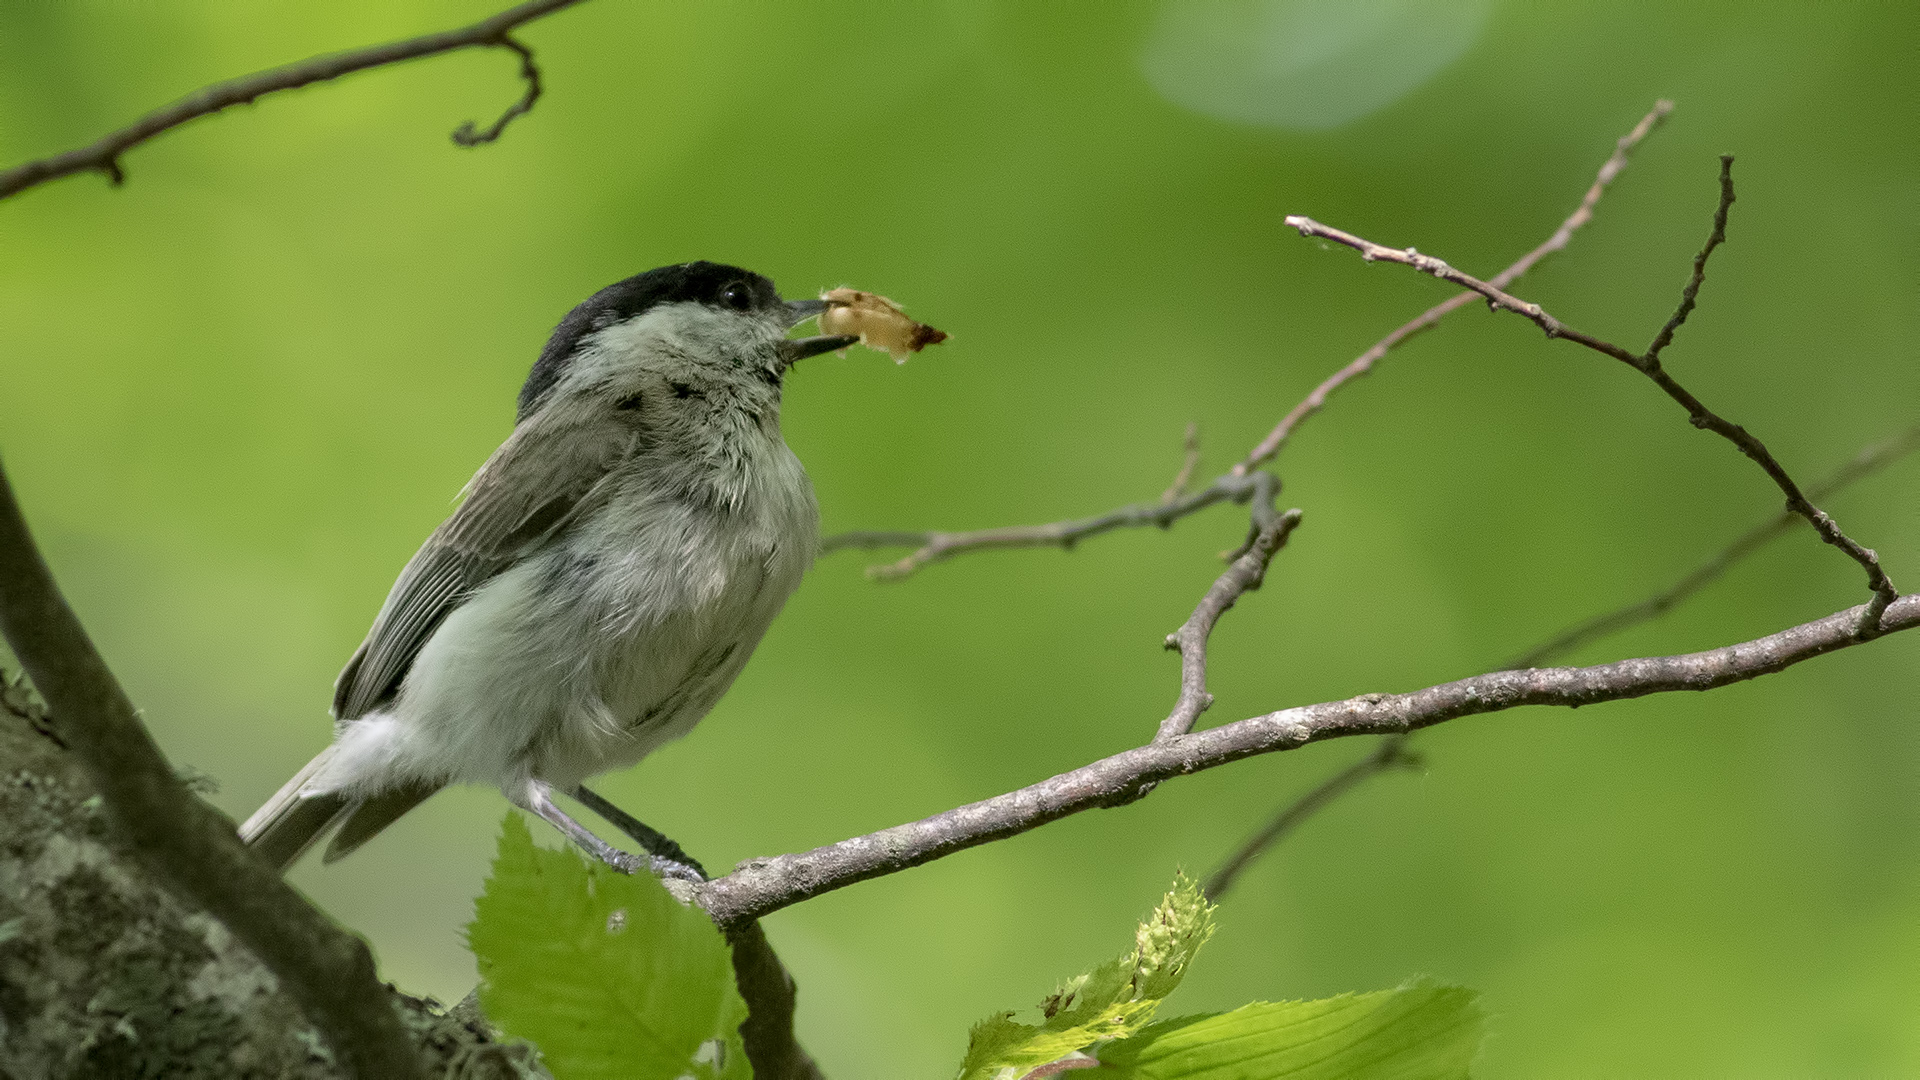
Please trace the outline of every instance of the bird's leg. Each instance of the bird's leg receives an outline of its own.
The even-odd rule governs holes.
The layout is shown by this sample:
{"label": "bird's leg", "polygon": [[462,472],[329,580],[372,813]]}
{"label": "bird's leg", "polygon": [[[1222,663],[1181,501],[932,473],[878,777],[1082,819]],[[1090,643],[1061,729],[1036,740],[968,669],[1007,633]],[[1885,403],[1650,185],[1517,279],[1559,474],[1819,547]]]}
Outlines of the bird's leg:
{"label": "bird's leg", "polygon": [[[698,882],[707,880],[707,875],[700,863],[684,851],[675,841],[647,825],[581,784],[570,793],[576,800],[638,843],[656,860],[654,872],[663,876],[679,877]],[[663,869],[661,863],[672,864],[672,869]]]}
{"label": "bird's leg", "polygon": [[657,877],[678,879],[697,883],[707,880],[697,864],[653,854],[643,857],[613,847],[568,815],[553,802],[551,785],[542,780],[529,779],[523,791],[521,806],[551,824],[581,848],[605,864],[623,873],[651,872]]}
{"label": "bird's leg", "polygon": [[543,780],[529,779],[523,791],[521,806],[551,824],[578,846],[604,863],[623,873],[631,874],[648,867],[645,861],[640,857],[613,847],[568,815],[553,802],[551,786]]}

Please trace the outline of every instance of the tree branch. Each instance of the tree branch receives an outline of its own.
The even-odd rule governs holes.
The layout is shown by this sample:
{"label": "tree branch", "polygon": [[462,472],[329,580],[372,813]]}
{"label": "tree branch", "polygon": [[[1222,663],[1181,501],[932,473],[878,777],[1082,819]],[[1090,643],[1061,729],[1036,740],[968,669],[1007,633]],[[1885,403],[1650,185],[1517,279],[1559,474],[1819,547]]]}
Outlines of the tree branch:
{"label": "tree branch", "polygon": [[[986,549],[1054,546],[1070,550],[1078,540],[1118,528],[1151,525],[1166,528],[1179,519],[1223,501],[1241,501],[1251,492],[1244,480],[1255,467],[1273,458],[1298,426],[1321,409],[1334,391],[1372,370],[1376,362],[1405,341],[1438,324],[1447,315],[1471,302],[1478,294],[1470,290],[1441,303],[1397,329],[1317,386],[1241,462],[1192,496],[1183,494],[1192,469],[1186,466],[1172,488],[1156,505],[1131,505],[1099,516],[1040,525],[953,532],[929,531],[865,531],[836,534],[822,541],[821,554],[849,548],[914,547],[914,551],[896,562],[868,567],[869,577],[891,581],[903,580],[924,566],[967,552]],[[1595,205],[1629,161],[1630,152],[1666,118],[1674,104],[1662,99],[1629,133],[1617,140],[1615,151],[1602,166],[1578,207],[1546,241],[1519,259],[1493,280],[1502,287],[1523,275],[1549,255],[1564,249],[1577,231],[1591,221]],[[1187,466],[1197,463],[1197,452],[1189,442]]]}
{"label": "tree branch", "polygon": [[539,73],[529,50],[509,36],[510,30],[583,0],[530,0],[470,26],[341,53],[324,55],[206,86],[85,147],[20,165],[0,173],[0,200],[42,183],[86,171],[101,171],[116,186],[125,181],[119,158],[127,151],[171,129],[239,104],[249,104],[268,94],[334,79],[359,71],[471,47],[500,47],[519,53],[528,91],[487,132],[476,134],[471,120],[453,134],[454,142],[468,147],[496,139],[512,119],[528,111],[540,94]]}
{"label": "tree branch", "polygon": [[0,468],[0,630],[50,708],[52,723],[102,797],[112,825],[154,874],[184,897],[222,921],[279,979],[357,1076],[404,1079],[421,1076],[419,1058],[376,975],[371,955],[363,941],[335,927],[240,844],[231,821],[182,787],[55,584],[14,499],[4,468]]}
{"label": "tree branch", "polygon": [[[1728,568],[1782,534],[1803,518],[1786,510],[1752,528],[1672,585],[1644,600],[1587,620],[1503,665],[1506,670],[1533,668],[1568,655],[1580,647],[1660,616],[1722,575]],[[1383,737],[1375,751],[1281,809],[1267,824],[1243,841],[1210,875],[1204,887],[1210,900],[1218,901],[1237,882],[1243,870],[1309,818],[1372,776],[1396,767],[1417,767],[1418,757],[1405,749],[1411,736],[1403,733]],[[1823,499],[1920,448],[1920,424],[1866,448],[1831,475],[1808,489],[1809,498]]]}
{"label": "tree branch", "polygon": [[[1640,355],[1567,326],[1535,304],[1521,300],[1498,287],[1453,268],[1443,260],[1408,249],[1390,249],[1298,214],[1285,219],[1303,235],[1331,240],[1358,250],[1366,260],[1398,263],[1463,286],[1483,296],[1497,310],[1507,310],[1530,319],[1551,338],[1564,338],[1625,363],[1651,378],[1664,392],[1688,411],[1692,424],[1725,437],[1765,471],[1787,498],[1787,509],[1810,522],[1825,542],[1840,549],[1863,568],[1875,598],[1865,607],[1859,632],[1868,635],[1878,632],[1879,616],[1899,594],[1880,565],[1876,553],[1849,538],[1831,517],[1812,504],[1763,443],[1740,426],[1720,417],[1666,373],[1655,350]],[[1730,156],[1722,156],[1721,195],[1712,235],[1695,260],[1695,269],[1677,311],[1653,342],[1662,349],[1693,307],[1708,256],[1724,239],[1725,217],[1733,199]]]}
{"label": "tree branch", "polygon": [[731,949],[736,984],[750,1011],[741,1026],[742,1044],[756,1080],[823,1080],[823,1073],[798,1041],[793,1027],[797,1006],[797,990],[794,980],[773,949],[758,920],[746,920],[726,930]]}
{"label": "tree branch", "polygon": [[[1403,694],[1370,694],[1339,701],[1286,709],[1123,752],[1022,789],[906,824],[805,852],[749,861],[696,890],[701,904],[725,927],[857,882],[907,869],[979,844],[1014,836],[1071,814],[1125,800],[1140,787],[1258,755],[1286,751],[1340,736],[1410,732],[1457,718],[1530,705],[1581,706],[1679,690],[1706,690],[1776,672],[1811,658],[1873,640],[1856,633],[1866,604],[1756,640],[1691,654],[1630,660],[1590,667],[1494,672]],[[1920,594],[1900,598],[1884,609],[1881,635],[1920,627]]]}

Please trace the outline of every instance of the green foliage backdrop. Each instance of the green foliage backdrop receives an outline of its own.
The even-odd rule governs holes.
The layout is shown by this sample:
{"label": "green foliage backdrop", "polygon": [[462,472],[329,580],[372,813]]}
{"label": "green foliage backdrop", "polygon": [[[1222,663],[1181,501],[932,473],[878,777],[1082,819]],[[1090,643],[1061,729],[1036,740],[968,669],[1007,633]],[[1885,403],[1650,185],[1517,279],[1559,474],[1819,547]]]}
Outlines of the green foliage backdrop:
{"label": "green foliage backdrop", "polygon": [[[512,394],[552,323],[587,292],[645,267],[702,256],[759,268],[796,296],[843,283],[888,293],[955,338],[900,369],[870,354],[809,361],[791,382],[785,425],[815,479],[829,528],[1004,525],[1105,509],[1163,488],[1190,420],[1223,466],[1331,369],[1439,296],[1440,284],[1303,242],[1280,224],[1295,211],[1488,274],[1548,234],[1619,136],[1661,95],[1680,104],[1575,244],[1519,290],[1580,327],[1639,344],[1670,308],[1713,206],[1715,154],[1740,154],[1732,238],[1668,364],[1808,477],[1916,418],[1920,203],[1920,7],[1881,3],[1494,3],[1437,73],[1370,115],[1305,133],[1213,120],[1160,97],[1141,69],[1158,8],[1147,4],[595,2],[530,27],[549,95],[495,147],[456,151],[445,136],[463,118],[489,120],[520,92],[506,54],[466,53],[291,94],[187,128],[129,156],[127,188],[70,179],[0,205],[0,449],[58,573],[170,754],[221,779],[220,805],[243,816],[326,740],[328,689],[399,567],[510,424]],[[1387,777],[1327,812],[1247,877],[1169,1015],[1396,985],[1418,973],[1479,990],[1490,1021],[1484,1076],[1901,1074],[1920,1070],[1920,641],[1902,637],[1720,693],[1464,720],[1426,738],[1427,773]],[[1655,588],[1779,504],[1761,474],[1627,370],[1476,309],[1400,352],[1297,437],[1279,465],[1305,521],[1262,590],[1228,616],[1214,650],[1216,718],[1471,674],[1577,619]],[[1173,696],[1176,661],[1161,649],[1245,526],[1225,511],[1059,551],[977,554],[888,587],[864,580],[858,553],[824,559],[709,722],[604,791],[712,865],[819,844],[990,795],[1146,739]],[[1202,873],[1269,810],[1366,749],[1326,744],[1165,785],[1149,799],[835,894],[771,918],[768,930],[800,980],[802,1033],[834,1077],[937,1075],[961,1057],[968,1024],[1111,951],[1179,865]],[[71,147],[206,81],[315,53],[472,21],[492,8],[476,1],[277,4],[0,0],[0,160]],[[371,938],[390,979],[453,1000],[475,977],[460,935],[491,856],[501,800],[472,789],[440,796],[350,861],[293,875],[314,900]],[[1863,600],[1856,569],[1800,531],[1667,620],[1596,648],[1585,659],[1703,647],[1763,633]],[[1909,589],[1920,586],[1920,469],[1910,463],[1843,496],[1832,508]]]}

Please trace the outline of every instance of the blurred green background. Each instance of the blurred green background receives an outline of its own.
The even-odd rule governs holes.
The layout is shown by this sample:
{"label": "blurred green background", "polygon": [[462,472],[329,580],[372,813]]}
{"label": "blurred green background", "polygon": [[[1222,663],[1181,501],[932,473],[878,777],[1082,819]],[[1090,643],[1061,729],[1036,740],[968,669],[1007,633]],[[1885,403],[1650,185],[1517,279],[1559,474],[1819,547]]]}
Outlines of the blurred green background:
{"label": "blurred green background", "polygon": [[[128,155],[125,189],[82,176],[0,204],[0,451],[58,574],[169,754],[220,779],[219,805],[243,817],[327,740],[329,686],[403,563],[511,423],[514,391],[554,322],[595,288],[652,265],[705,257],[761,269],[793,296],[845,283],[890,294],[954,339],[899,369],[873,353],[809,361],[790,382],[785,429],[816,482],[827,528],[970,527],[1047,520],[1155,497],[1176,468],[1183,426],[1198,422],[1211,471],[1231,463],[1320,378],[1447,291],[1440,283],[1299,239],[1280,220],[1295,211],[1489,275],[1552,231],[1613,144],[1661,95],[1679,107],[1601,206],[1598,222],[1518,289],[1579,327],[1641,347],[1670,309],[1711,214],[1717,153],[1737,152],[1740,199],[1698,313],[1666,357],[1685,383],[1812,479],[1919,415],[1920,6],[1885,3],[1062,3],[597,3],[531,25],[549,94],[494,147],[456,150],[446,133],[464,118],[488,122],[521,91],[506,53],[462,53],[293,93],[190,126]],[[1920,1072],[1920,635],[1906,635],[1713,694],[1467,719],[1422,737],[1426,771],[1383,778],[1319,817],[1249,874],[1173,1007],[1187,1011],[1388,986],[1421,972],[1481,989],[1493,1017],[1484,1076],[1839,1076]],[[1475,673],[1579,619],[1658,588],[1780,504],[1761,474],[1627,369],[1475,307],[1399,352],[1301,432],[1278,465],[1305,522],[1268,581],[1216,635],[1213,720]],[[995,794],[1144,741],[1173,698],[1177,661],[1161,649],[1245,528],[1235,509],[1057,550],[972,555],[893,586],[866,581],[860,552],[823,558],[730,694],[700,730],[602,789],[713,865],[825,843]],[[1149,798],[814,900],[767,922],[800,983],[803,1035],[834,1077],[943,1076],[982,1014],[1035,1003],[1060,978],[1114,953],[1178,866],[1202,873],[1274,808],[1369,748],[1346,741],[1169,782]],[[273,4],[0,0],[0,162],[75,146],[205,82],[313,54],[466,23],[494,10],[476,1]],[[444,793],[346,863],[297,869],[295,883],[375,944],[387,978],[452,1001],[474,978],[461,936],[506,804],[494,791]],[[1581,661],[1705,647],[1767,633],[1865,599],[1856,568],[1799,530],[1667,619],[1587,651]],[[1920,462],[1905,463],[1830,506],[1909,589],[1920,584]]]}

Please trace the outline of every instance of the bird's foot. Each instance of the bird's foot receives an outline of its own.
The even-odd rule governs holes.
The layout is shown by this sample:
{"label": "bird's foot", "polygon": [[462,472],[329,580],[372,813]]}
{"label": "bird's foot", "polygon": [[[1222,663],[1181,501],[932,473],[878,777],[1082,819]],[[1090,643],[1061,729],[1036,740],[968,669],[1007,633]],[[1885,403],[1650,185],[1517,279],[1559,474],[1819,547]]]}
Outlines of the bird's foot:
{"label": "bird's foot", "polygon": [[653,871],[659,877],[681,879],[696,883],[709,880],[703,867],[670,838],[647,825],[582,785],[570,792],[576,800],[613,825],[642,846],[654,858]]}
{"label": "bird's foot", "polygon": [[650,855],[645,857],[649,865],[649,869],[655,876],[664,880],[683,881],[691,885],[697,885],[705,882],[707,877],[698,865],[666,858],[656,855]]}

